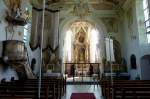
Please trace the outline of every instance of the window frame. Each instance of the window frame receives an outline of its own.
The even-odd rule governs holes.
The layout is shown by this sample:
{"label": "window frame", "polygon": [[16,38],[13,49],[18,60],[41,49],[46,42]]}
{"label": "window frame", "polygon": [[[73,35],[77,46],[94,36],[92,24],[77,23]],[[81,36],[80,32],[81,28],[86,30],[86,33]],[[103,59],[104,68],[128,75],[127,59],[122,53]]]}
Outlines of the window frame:
{"label": "window frame", "polygon": [[[147,8],[144,9],[144,6],[143,6],[143,9],[145,13],[145,10],[147,9],[149,11],[148,18],[147,20],[145,20],[145,14],[144,14],[144,23],[145,23],[145,28],[146,28],[146,34],[150,34],[150,30],[148,31],[148,29],[150,29],[150,1],[149,0],[146,0],[148,4]],[[149,26],[147,26],[147,22],[149,22]],[[144,1],[144,0],[143,0]],[[148,32],[147,32],[148,31]]]}

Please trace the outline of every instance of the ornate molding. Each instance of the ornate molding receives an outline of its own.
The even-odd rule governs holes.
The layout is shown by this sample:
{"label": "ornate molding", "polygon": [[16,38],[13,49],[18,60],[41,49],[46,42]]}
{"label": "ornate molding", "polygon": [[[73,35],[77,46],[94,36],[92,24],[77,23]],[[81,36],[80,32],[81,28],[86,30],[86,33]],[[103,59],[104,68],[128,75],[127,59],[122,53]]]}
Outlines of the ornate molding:
{"label": "ornate molding", "polygon": [[118,31],[118,20],[120,19],[116,18],[101,18],[101,19],[105,25],[107,29],[108,34],[110,32],[112,32],[117,33]]}
{"label": "ornate molding", "polygon": [[126,0],[126,2],[124,3],[122,8],[125,10],[128,10],[131,6],[131,5],[134,0]]}

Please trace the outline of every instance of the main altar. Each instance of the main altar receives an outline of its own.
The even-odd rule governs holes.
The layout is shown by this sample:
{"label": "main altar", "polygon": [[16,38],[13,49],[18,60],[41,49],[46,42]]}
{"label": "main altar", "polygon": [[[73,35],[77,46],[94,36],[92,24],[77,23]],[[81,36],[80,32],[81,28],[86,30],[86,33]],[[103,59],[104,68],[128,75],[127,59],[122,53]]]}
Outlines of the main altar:
{"label": "main altar", "polygon": [[[77,34],[76,32],[74,43],[73,53],[74,53],[73,59],[74,63],[88,63],[89,61],[89,54],[90,56],[89,51],[89,42],[87,38],[87,34],[82,27]],[[88,73],[89,69],[89,64],[77,64],[75,65],[76,73],[78,74],[82,74],[86,75]]]}

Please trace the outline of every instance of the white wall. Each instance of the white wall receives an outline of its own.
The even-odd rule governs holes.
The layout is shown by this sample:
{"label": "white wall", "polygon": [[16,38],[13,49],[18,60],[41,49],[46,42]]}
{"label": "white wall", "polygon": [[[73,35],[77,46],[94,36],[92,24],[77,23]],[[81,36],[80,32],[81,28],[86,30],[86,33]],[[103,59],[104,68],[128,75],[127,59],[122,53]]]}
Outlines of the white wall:
{"label": "white wall", "polygon": [[9,67],[7,70],[3,70],[1,66],[0,69],[0,83],[2,79],[5,78],[7,80],[5,81],[10,81],[12,76],[13,78],[14,76],[14,80],[18,80],[18,78],[17,74],[15,70]]}
{"label": "white wall", "polygon": [[[121,16],[125,17],[123,19],[123,27],[121,27],[122,31],[122,46],[123,50],[122,48],[124,58],[126,59],[128,68],[128,72],[130,73],[131,77],[131,79],[135,79],[138,73],[139,74],[140,74],[139,59],[139,47],[138,30],[137,26],[136,13],[135,2],[132,2],[130,6],[129,5],[129,9],[124,9],[128,11],[124,11],[124,15]],[[131,69],[130,58],[130,57],[133,53],[136,57],[137,61],[137,68],[135,69]],[[128,14],[129,12],[130,9],[131,11],[131,14]],[[130,20],[130,16],[132,17]],[[137,38],[132,37],[134,36]],[[130,8],[131,5],[131,9]]]}
{"label": "white wall", "polygon": [[[143,75],[141,71],[144,67],[144,71],[146,67],[143,66],[143,63],[141,64],[140,60],[142,56],[149,54],[150,54],[149,48],[150,50],[150,44],[147,43],[147,39],[145,29],[144,19],[144,15],[142,3],[142,0],[129,0],[131,1],[130,4],[124,11],[124,14],[122,14],[122,18],[123,18],[119,26],[121,33],[120,33],[122,40],[121,38],[122,53],[124,58],[125,56],[126,62],[127,60],[128,72],[130,73],[131,77],[131,79],[135,79],[137,76],[138,75],[143,79],[144,75],[146,78],[146,75],[144,73]],[[136,59],[137,65],[137,69],[131,69],[130,58],[131,54],[135,54],[137,61]],[[127,14],[130,9],[130,5],[132,7],[132,13],[129,15]],[[129,16],[132,16],[132,20],[133,19],[130,25],[128,25],[129,23]]]}
{"label": "white wall", "polygon": [[28,44],[26,44],[28,52],[30,64],[31,66],[31,61],[34,57],[36,60],[36,65],[35,63],[34,71],[33,71],[35,75],[39,75],[39,69],[41,65],[41,63],[40,59],[41,59],[40,54],[40,50],[39,46],[36,50],[32,51]]}

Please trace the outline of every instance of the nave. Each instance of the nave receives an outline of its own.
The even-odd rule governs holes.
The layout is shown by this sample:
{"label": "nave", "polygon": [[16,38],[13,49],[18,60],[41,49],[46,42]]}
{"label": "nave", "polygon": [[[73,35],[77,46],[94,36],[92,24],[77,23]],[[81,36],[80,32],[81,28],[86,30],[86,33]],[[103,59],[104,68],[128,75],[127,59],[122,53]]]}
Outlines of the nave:
{"label": "nave", "polygon": [[0,99],[78,99],[81,97],[87,99],[91,96],[91,99],[150,99],[150,31],[150,0],[0,0]]}
{"label": "nave", "polygon": [[100,86],[94,85],[86,85],[83,84],[79,85],[67,85],[66,88],[66,93],[64,97],[61,99],[70,99],[70,98],[73,92],[74,93],[94,93],[96,99],[104,99],[102,97],[101,90]]}

